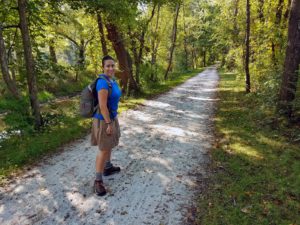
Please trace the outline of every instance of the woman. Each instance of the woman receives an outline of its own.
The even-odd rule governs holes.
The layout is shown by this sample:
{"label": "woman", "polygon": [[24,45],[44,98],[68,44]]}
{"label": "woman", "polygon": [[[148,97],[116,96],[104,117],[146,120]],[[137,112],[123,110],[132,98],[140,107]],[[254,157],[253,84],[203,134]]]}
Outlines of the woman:
{"label": "woman", "polygon": [[[118,86],[117,82],[114,79],[115,67],[115,63],[113,57],[106,55],[102,60],[103,74],[98,75],[103,77],[99,79],[96,85],[97,94],[99,102],[99,110],[94,114],[93,119],[91,137],[91,144],[94,146],[98,145],[99,151],[96,158],[95,168],[96,166],[96,177],[94,183],[94,190],[96,194],[102,196],[106,194],[106,190],[104,186],[102,175],[107,176],[115,173],[120,171],[120,167],[114,167],[110,161],[112,148],[119,144],[119,139],[121,135],[117,115],[117,111],[119,102],[121,95],[121,91]],[[109,96],[109,88],[111,88],[111,92]],[[110,81],[111,86],[108,85]]]}

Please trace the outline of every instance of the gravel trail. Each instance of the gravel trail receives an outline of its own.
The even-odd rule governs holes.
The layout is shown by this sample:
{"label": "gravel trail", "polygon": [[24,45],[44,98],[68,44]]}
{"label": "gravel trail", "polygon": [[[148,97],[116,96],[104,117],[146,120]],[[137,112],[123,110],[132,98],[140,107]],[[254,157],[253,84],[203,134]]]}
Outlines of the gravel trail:
{"label": "gravel trail", "polygon": [[211,67],[166,93],[154,99],[145,101],[144,105],[120,114],[119,119],[121,130],[120,145],[113,149],[112,162],[121,167],[121,173],[103,178],[109,193],[105,197],[96,196],[92,189],[95,171],[95,158],[98,150],[96,146],[90,147],[90,135],[65,146],[62,152],[54,156],[47,158],[11,182],[0,188],[0,224],[4,225],[47,224],[51,225],[62,224],[69,224],[80,225],[84,224],[135,225],[147,224],[152,225],[169,225],[186,224],[193,215],[190,209],[195,199],[200,177],[206,176],[205,168],[209,161],[208,152],[213,140],[212,121],[216,99],[216,90],[219,78],[215,68]]}

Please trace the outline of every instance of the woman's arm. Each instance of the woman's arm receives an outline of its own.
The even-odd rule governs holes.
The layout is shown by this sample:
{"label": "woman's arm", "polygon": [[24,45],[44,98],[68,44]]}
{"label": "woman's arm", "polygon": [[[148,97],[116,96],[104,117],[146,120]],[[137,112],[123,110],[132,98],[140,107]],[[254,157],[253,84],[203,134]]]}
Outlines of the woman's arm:
{"label": "woman's arm", "polygon": [[[98,93],[98,98],[100,103],[99,105],[100,111],[104,118],[105,123],[110,123],[111,121],[108,108],[107,107],[108,90],[104,89],[101,89]],[[112,132],[112,128],[111,124],[108,124],[107,134],[111,134]]]}

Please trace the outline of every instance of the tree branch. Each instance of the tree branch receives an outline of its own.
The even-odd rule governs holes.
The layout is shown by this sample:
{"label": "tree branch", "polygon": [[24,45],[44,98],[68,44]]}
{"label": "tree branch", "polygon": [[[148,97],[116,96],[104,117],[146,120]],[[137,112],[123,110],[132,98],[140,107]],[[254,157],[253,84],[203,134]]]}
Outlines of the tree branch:
{"label": "tree branch", "polygon": [[65,34],[60,32],[56,32],[57,34],[62,36],[66,38],[72,42],[78,47],[80,47],[80,45],[72,38]]}
{"label": "tree branch", "polygon": [[20,28],[20,27],[19,23],[18,25],[10,25],[2,26],[0,23],[0,29],[5,30],[3,29],[16,28]]}
{"label": "tree branch", "polygon": [[94,39],[94,35],[89,39],[88,39],[84,45],[84,50],[88,44],[88,43]]}

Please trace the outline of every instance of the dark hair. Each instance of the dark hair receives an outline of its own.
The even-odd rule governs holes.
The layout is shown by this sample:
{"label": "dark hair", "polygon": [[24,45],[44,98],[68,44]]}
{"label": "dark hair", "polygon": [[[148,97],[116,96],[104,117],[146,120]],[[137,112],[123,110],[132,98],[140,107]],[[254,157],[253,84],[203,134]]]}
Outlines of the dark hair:
{"label": "dark hair", "polygon": [[109,55],[107,55],[103,57],[102,60],[102,66],[104,66],[105,61],[108,60],[115,60]]}

